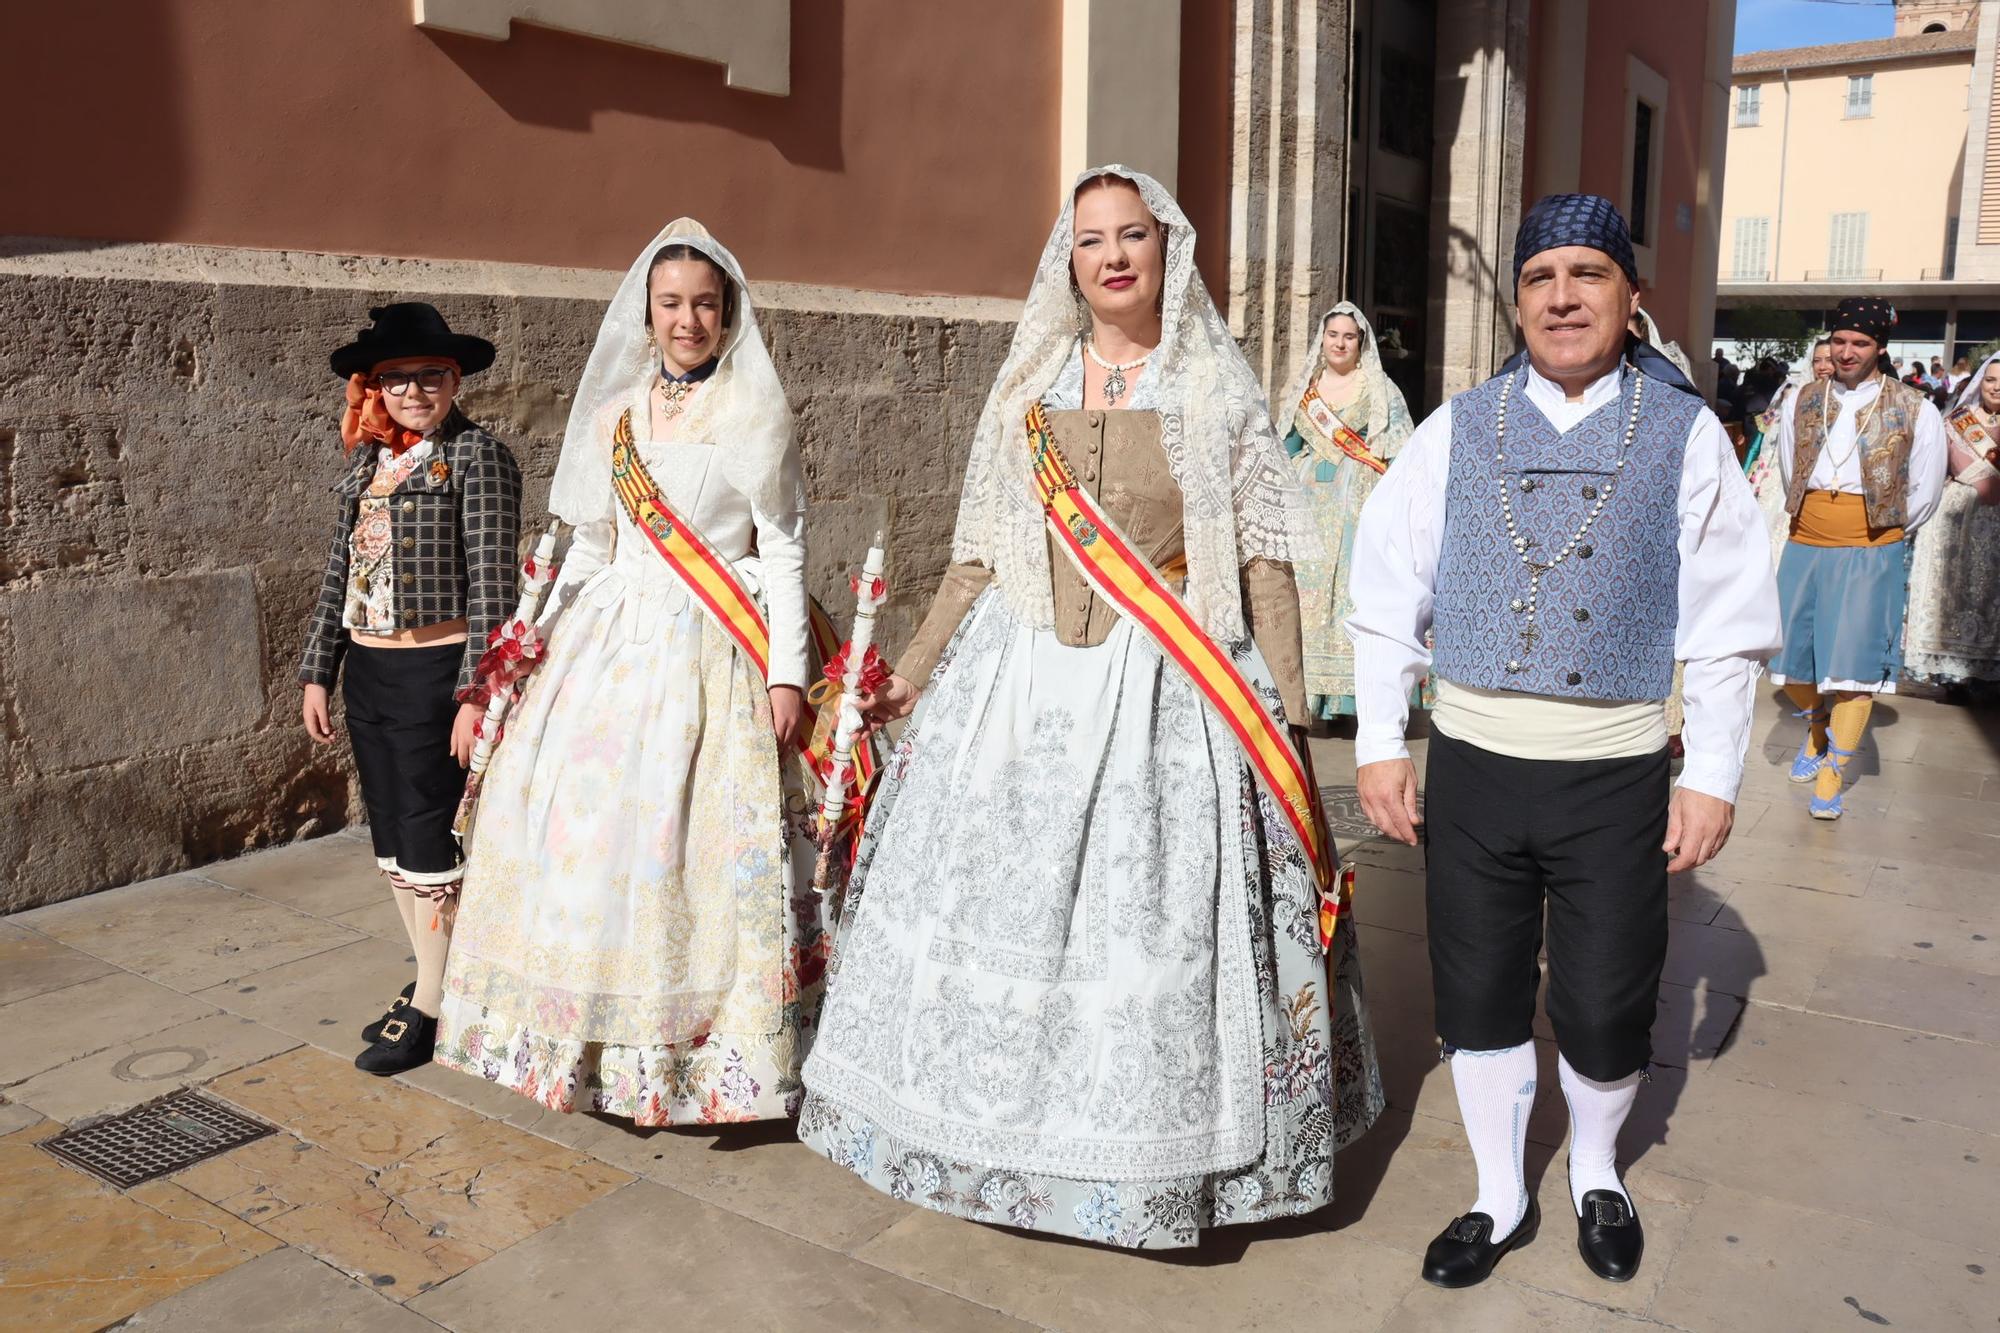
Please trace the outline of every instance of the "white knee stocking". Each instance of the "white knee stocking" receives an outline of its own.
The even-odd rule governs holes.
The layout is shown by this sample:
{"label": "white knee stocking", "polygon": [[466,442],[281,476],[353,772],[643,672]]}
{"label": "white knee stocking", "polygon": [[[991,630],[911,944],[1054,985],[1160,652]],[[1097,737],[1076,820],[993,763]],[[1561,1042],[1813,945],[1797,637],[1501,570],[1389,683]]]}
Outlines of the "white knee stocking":
{"label": "white knee stocking", "polygon": [[1484,1213],[1493,1218],[1492,1240],[1499,1241],[1512,1233],[1526,1214],[1527,1202],[1524,1174],[1525,1142],[1537,1084],[1537,1067],[1533,1042],[1501,1050],[1477,1052],[1457,1049],[1449,1060],[1464,1127],[1477,1167],[1478,1195],[1470,1211]]}
{"label": "white knee stocking", "polygon": [[1598,1082],[1580,1074],[1558,1054],[1559,1083],[1569,1108],[1571,1127],[1568,1172],[1573,1205],[1580,1217],[1585,1193],[1596,1188],[1616,1191],[1630,1203],[1615,1168],[1616,1139],[1635,1101],[1640,1075],[1637,1071],[1614,1082]]}

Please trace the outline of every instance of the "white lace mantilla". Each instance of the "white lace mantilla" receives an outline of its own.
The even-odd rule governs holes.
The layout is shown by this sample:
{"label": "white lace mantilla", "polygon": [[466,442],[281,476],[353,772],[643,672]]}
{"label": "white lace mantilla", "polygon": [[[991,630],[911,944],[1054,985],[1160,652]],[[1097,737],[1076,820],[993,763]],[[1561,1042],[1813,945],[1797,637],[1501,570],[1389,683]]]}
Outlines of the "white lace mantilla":
{"label": "white lace mantilla", "polygon": [[[549,510],[573,526],[609,519],[613,502],[608,425],[633,397],[650,389],[659,370],[658,353],[647,340],[645,319],[652,257],[665,245],[686,245],[714,260],[735,290],[734,320],[725,327],[716,371],[690,398],[676,438],[717,444],[724,477],[761,513],[774,516],[802,512],[806,497],[789,407],[762,336],[748,285],[737,259],[697,221],[682,217],[664,227],[635,259],[609,305],[574,398],[550,495]],[[640,416],[634,430],[644,436],[648,423]]]}
{"label": "white lace mantilla", "polygon": [[[1256,557],[1295,562],[1316,557],[1321,545],[1305,500],[1278,446],[1258,382],[1227,329],[1194,265],[1196,232],[1169,193],[1150,176],[1116,165],[1087,170],[1075,185],[1107,173],[1131,181],[1168,235],[1161,339],[1139,381],[1162,419],[1162,441],[1172,474],[1184,494],[1188,605],[1211,635],[1227,643],[1245,638],[1239,566]],[[1011,609],[1032,628],[1053,628],[1054,609],[1043,514],[1031,488],[1024,415],[1077,357],[1083,316],[1071,282],[1075,187],[1071,189],[1045,247],[1009,352],[983,408],[972,444],[954,541],[953,561],[987,563]]]}

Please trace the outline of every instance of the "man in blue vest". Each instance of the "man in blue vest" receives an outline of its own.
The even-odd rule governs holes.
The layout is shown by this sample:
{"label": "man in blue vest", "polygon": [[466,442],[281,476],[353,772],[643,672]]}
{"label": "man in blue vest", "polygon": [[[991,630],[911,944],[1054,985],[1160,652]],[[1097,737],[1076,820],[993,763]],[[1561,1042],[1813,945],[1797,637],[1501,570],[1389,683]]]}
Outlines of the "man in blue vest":
{"label": "man in blue vest", "polygon": [[[1668,876],[1707,863],[1727,840],[1749,735],[1756,679],[1779,642],[1779,614],[1764,520],[1717,417],[1663,355],[1627,334],[1640,294],[1629,231],[1614,205],[1594,195],[1543,198],[1525,216],[1514,253],[1518,322],[1527,349],[1496,378],[1451,400],[1419,426],[1364,508],[1356,542],[1351,633],[1356,648],[1358,786],[1366,814],[1391,838],[1418,841],[1417,777],[1403,740],[1410,690],[1427,670],[1437,681],[1427,772],[1427,909],[1437,1028],[1477,1167],[1478,1197],[1428,1248],[1423,1276],[1448,1288],[1481,1282],[1505,1252],[1532,1239],[1540,1217],[1524,1186],[1524,1140],[1539,1078],[1532,1036],[1546,910],[1550,1017],[1571,1124],[1568,1172],[1582,1258],[1599,1277],[1623,1282],[1638,1270],[1644,1233],[1615,1167],[1616,1140],[1646,1067],[1668,932]],[[1671,789],[1664,707],[1677,660],[1684,662],[1685,767]]]}

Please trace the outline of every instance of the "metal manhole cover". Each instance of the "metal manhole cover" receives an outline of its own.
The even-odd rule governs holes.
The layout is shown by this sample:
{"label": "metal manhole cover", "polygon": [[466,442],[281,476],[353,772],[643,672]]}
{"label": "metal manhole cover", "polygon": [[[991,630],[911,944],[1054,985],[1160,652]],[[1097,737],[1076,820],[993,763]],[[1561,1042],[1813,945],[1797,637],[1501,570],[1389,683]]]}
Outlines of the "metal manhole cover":
{"label": "metal manhole cover", "polygon": [[184,1089],[121,1114],[41,1141],[40,1146],[51,1154],[123,1190],[163,1176],[276,1132],[275,1128],[193,1090]]}
{"label": "metal manhole cover", "polygon": [[[1322,802],[1329,826],[1336,839],[1368,840],[1382,837],[1381,833],[1363,814],[1356,787],[1351,786],[1323,787],[1321,791]],[[1423,797],[1419,795],[1419,813],[1423,808]]]}

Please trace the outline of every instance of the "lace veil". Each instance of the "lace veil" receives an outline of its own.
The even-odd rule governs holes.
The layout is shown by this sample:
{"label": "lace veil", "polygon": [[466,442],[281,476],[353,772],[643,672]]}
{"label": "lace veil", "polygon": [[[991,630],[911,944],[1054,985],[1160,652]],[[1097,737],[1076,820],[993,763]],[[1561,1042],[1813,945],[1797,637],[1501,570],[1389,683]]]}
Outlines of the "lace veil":
{"label": "lace veil", "polygon": [[953,561],[988,564],[1014,615],[1036,628],[1053,628],[1054,612],[1043,513],[1032,492],[1024,415],[1080,349],[1080,331],[1089,320],[1070,280],[1075,191],[1094,176],[1114,175],[1133,183],[1167,235],[1161,341],[1144,369],[1162,417],[1162,439],[1172,475],[1183,492],[1188,576],[1186,602],[1210,634],[1225,643],[1245,638],[1239,565],[1255,557],[1297,562],[1318,555],[1320,545],[1304,494],[1291,476],[1274,435],[1261,388],[1208,294],[1194,263],[1195,233],[1179,206],[1155,179],[1121,165],[1086,170],[1067,195],[1038,265],[1011,347],[983,408],[971,447],[953,546]]}
{"label": "lace veil", "polygon": [[1693,372],[1691,364],[1683,349],[1676,343],[1663,337],[1655,321],[1643,307],[1638,312],[1638,317],[1645,332],[1644,341],[1656,348],[1687,378],[1692,382]]}
{"label": "lace veil", "polygon": [[[790,411],[758,324],[754,304],[738,260],[697,221],[684,217],[669,224],[638,254],[610,302],[572,404],[550,496],[550,511],[571,525],[608,519],[613,504],[610,430],[620,411],[642,400],[658,369],[658,353],[648,345],[645,324],[651,258],[664,245],[683,244],[715,260],[734,289],[735,312],[724,332],[718,367],[712,377],[690,398],[679,438],[719,444],[719,462],[725,479],[765,515],[782,516],[803,508],[804,488]],[[645,417],[637,414],[635,425],[644,434]]]}
{"label": "lace veil", "polygon": [[1976,406],[1980,401],[1980,387],[1988,368],[2000,359],[1999,351],[1982,360],[1950,401],[1946,409],[1946,415],[1968,406]]}

